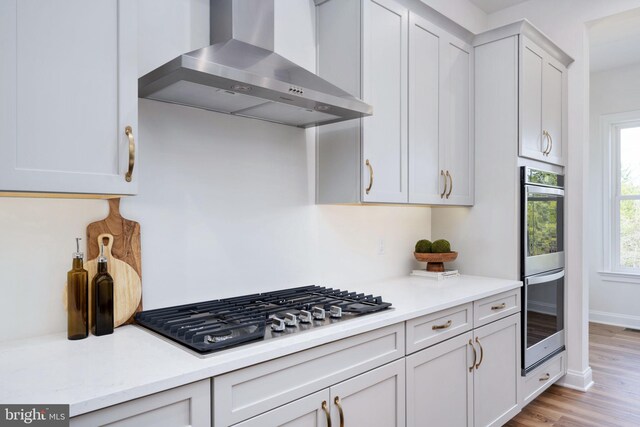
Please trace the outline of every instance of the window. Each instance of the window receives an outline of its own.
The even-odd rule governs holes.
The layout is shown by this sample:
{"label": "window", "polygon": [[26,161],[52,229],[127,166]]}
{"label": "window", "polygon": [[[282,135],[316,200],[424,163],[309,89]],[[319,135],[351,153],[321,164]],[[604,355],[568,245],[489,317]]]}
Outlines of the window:
{"label": "window", "polygon": [[605,199],[610,203],[605,208],[605,227],[608,231],[609,237],[605,243],[605,252],[608,245],[609,251],[604,255],[610,271],[621,273],[640,274],[640,111],[607,116],[604,119],[603,134],[608,147],[609,167],[607,171],[609,183]]}

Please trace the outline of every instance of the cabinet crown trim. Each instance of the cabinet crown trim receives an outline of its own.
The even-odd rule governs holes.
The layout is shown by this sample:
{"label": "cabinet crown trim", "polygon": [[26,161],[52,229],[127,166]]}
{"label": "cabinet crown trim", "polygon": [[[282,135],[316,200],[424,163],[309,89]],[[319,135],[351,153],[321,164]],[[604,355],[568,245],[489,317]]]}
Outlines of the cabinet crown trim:
{"label": "cabinet crown trim", "polygon": [[522,19],[513,23],[487,31],[483,33],[476,35],[472,44],[475,47],[501,39],[516,35],[523,35],[527,37],[546,51],[554,58],[562,63],[566,68],[575,60],[566,53],[545,34],[526,19]]}

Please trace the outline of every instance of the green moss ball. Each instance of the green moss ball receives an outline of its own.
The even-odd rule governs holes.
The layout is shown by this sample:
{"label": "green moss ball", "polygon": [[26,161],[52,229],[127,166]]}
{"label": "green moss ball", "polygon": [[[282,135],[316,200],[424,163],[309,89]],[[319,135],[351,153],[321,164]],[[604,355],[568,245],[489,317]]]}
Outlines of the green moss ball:
{"label": "green moss ball", "polygon": [[433,242],[431,246],[431,249],[433,253],[446,253],[451,252],[451,247],[449,241],[442,239]]}
{"label": "green moss ball", "polygon": [[431,253],[432,251],[432,242],[428,240],[424,239],[422,239],[417,242],[415,246],[415,252],[418,253]]}

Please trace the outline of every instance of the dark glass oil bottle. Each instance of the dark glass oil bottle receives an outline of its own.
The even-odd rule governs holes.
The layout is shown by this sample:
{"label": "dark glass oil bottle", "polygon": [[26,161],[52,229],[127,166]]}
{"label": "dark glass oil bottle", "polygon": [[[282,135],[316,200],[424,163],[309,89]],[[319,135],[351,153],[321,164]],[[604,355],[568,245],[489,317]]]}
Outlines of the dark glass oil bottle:
{"label": "dark glass oil bottle", "polygon": [[114,291],[113,280],[107,269],[107,259],[104,255],[104,245],[101,245],[101,255],[98,259],[97,269],[97,273],[92,282],[93,301],[92,314],[92,331],[94,335],[99,336],[113,333],[114,325]]}
{"label": "dark glass oil bottle", "polygon": [[84,254],[80,252],[79,245],[80,238],[76,238],[77,250],[73,255],[73,260],[72,269],[68,272],[67,279],[67,300],[68,322],[68,340],[76,340],[86,338],[88,334],[88,273],[83,266],[83,258]]}

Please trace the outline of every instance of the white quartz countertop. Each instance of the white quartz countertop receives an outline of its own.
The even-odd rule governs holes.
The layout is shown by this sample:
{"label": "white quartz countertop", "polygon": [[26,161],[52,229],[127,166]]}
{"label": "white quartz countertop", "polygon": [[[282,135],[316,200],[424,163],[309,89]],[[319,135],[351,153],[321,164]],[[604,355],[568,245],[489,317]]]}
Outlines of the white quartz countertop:
{"label": "white quartz countertop", "polygon": [[201,357],[139,326],[126,326],[116,329],[113,335],[99,337],[91,336],[84,340],[68,341],[65,333],[0,344],[0,404],[70,404],[70,415],[74,416],[221,374],[320,345],[404,321],[498,293],[520,287],[521,281],[464,276],[439,281],[423,277],[409,276],[372,283],[349,286],[348,290],[379,295],[393,304],[394,309],[287,336],[249,344]]}

